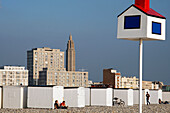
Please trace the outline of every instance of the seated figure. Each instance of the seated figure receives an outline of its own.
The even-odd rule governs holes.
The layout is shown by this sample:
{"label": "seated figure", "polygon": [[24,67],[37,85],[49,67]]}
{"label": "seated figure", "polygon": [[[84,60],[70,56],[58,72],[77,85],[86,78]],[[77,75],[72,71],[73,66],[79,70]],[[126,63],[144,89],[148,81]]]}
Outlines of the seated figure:
{"label": "seated figure", "polygon": [[57,99],[54,104],[54,109],[60,109],[60,107]]}
{"label": "seated figure", "polygon": [[68,105],[67,107],[64,100],[60,105],[61,109],[67,109],[68,107]]}

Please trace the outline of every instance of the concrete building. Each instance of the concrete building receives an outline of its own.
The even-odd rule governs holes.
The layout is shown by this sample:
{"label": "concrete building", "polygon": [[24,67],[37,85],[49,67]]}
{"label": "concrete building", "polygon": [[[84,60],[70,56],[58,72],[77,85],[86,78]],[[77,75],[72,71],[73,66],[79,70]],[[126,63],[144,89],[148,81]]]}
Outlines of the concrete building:
{"label": "concrete building", "polygon": [[3,66],[1,67],[0,68],[0,86],[9,86],[20,85],[27,86],[28,84],[28,70],[25,69],[25,67],[17,66]]}
{"label": "concrete building", "polygon": [[121,73],[117,72],[117,71],[112,69],[112,68],[108,69],[103,69],[103,84],[106,85],[110,85],[115,88],[120,88],[121,84],[120,85],[121,81]]}
{"label": "concrete building", "polygon": [[[137,76],[132,76],[134,77],[121,77],[121,83],[122,81],[121,86],[121,88],[124,88],[137,89],[139,88],[139,79],[135,77]],[[156,89],[161,89],[163,83],[158,81],[159,82],[155,81],[142,81],[142,89],[153,89],[158,90]]]}
{"label": "concrete building", "polygon": [[142,88],[145,89],[152,89],[153,87],[152,81],[142,81]]}
{"label": "concrete building", "polygon": [[[136,76],[130,77],[121,76],[121,73],[119,72],[116,71],[118,70],[114,70],[112,68],[108,69],[103,69],[103,84],[97,85],[99,86],[93,85],[92,86],[96,87],[94,86],[99,87],[97,86],[104,87],[108,87],[119,88],[123,88],[138,89],[139,87],[139,80]],[[163,83],[158,81],[143,81],[143,83],[142,88],[145,89],[161,89],[163,85]]]}
{"label": "concrete building", "polygon": [[29,84],[32,85],[38,85],[39,73],[39,71],[43,71],[43,68],[54,68],[58,70],[59,71],[63,71],[65,70],[64,65],[64,52],[61,52],[60,49],[52,49],[45,47],[41,48],[35,48],[31,50],[27,51],[27,68],[29,71]]}
{"label": "concrete building", "polygon": [[72,39],[72,37],[70,34],[68,44],[67,43],[66,63],[66,68],[64,68],[64,52],[61,52],[60,49],[51,49],[46,47],[42,48],[36,48],[29,51],[27,51],[27,68],[30,70],[29,75],[29,84],[32,85],[58,85],[68,87],[78,87],[82,86],[84,87],[88,87],[88,72],[79,72],[75,71],[75,54],[74,43]]}
{"label": "concrete building", "polygon": [[162,89],[163,83],[164,82],[154,81],[142,81],[143,85],[143,89]]}
{"label": "concrete building", "polygon": [[39,75],[39,80],[38,84],[41,85],[55,85],[67,87],[88,87],[89,83],[88,85],[88,72],[84,72],[68,71],[65,70],[61,71],[57,71],[59,70],[48,68],[50,69],[44,68],[43,71],[41,71],[39,72],[40,76]]}
{"label": "concrete building", "polygon": [[69,71],[75,71],[75,52],[74,43],[72,39],[72,35],[70,34],[68,43],[67,44],[66,57],[66,70]]}
{"label": "concrete building", "polygon": [[137,76],[130,77],[127,77],[123,76],[122,78],[121,76],[121,88],[125,88],[136,89],[138,88],[138,85],[139,79],[135,77]]}

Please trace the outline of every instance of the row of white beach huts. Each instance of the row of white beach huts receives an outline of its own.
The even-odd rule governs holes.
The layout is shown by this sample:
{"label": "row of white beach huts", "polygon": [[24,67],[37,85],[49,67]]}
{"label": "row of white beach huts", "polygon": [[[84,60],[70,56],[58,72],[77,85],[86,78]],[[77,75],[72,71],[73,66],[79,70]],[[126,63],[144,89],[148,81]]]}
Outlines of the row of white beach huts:
{"label": "row of white beach huts", "polygon": [[[113,98],[116,97],[123,100],[127,106],[133,106],[134,104],[138,104],[138,90],[126,89],[122,89],[102,88],[94,88],[74,87],[53,86],[31,86],[27,87],[21,86],[2,86],[4,87],[0,87],[0,108],[49,108],[53,109],[55,100],[58,100],[60,104],[62,101],[66,101],[66,105],[70,107],[75,107],[96,106],[112,106],[113,102]],[[161,91],[163,90],[145,90],[147,89],[143,90],[143,104],[146,104],[146,97],[145,99],[146,92],[149,92],[150,96],[150,100],[151,104],[158,104],[158,99],[170,101],[170,93],[164,92]]]}

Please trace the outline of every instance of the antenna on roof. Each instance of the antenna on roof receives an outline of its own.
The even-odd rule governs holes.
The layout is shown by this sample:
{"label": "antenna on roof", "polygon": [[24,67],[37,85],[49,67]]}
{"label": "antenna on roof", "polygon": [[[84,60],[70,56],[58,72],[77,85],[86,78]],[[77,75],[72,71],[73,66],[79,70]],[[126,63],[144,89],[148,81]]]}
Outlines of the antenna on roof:
{"label": "antenna on roof", "polygon": [[81,68],[83,69],[78,69],[79,71],[83,72],[88,69],[85,69]]}

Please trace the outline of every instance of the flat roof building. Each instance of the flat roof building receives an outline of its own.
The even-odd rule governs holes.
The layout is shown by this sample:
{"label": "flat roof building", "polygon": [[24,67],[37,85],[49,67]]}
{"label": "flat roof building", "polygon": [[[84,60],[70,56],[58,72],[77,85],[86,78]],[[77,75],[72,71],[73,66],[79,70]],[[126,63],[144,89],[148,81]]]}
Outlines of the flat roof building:
{"label": "flat roof building", "polygon": [[46,47],[42,47],[44,48],[35,48],[31,50],[27,51],[27,68],[29,71],[29,84],[32,85],[38,85],[39,73],[39,71],[43,71],[43,68],[55,68],[59,71],[63,71],[65,70],[64,65],[64,52],[61,52],[60,49],[53,49]]}
{"label": "flat roof building", "polygon": [[82,86],[84,87],[88,87],[88,72],[79,72],[75,70],[75,52],[74,43],[72,39],[72,35],[70,33],[68,44],[67,42],[66,59],[66,69],[64,66],[64,52],[60,51],[60,49],[51,49],[46,47],[40,48],[35,48],[31,50],[27,51],[27,67],[29,71],[29,85],[58,85],[68,87],[78,87]]}
{"label": "flat roof building", "polygon": [[117,72],[117,70],[113,70],[112,68],[108,69],[103,69],[103,84],[106,85],[110,85],[115,88],[120,88],[120,87],[121,83],[120,85],[121,81],[121,73]]}
{"label": "flat roof building", "polygon": [[8,85],[12,86],[19,85],[28,86],[28,70],[24,69],[26,68],[22,66],[1,66],[0,69],[0,86],[10,86]]}
{"label": "flat roof building", "polygon": [[41,85],[54,85],[68,87],[88,87],[88,72],[84,72],[70,71],[59,71],[55,69],[50,69],[44,68],[43,71],[41,71],[39,72],[39,76],[40,74],[38,84]]}

